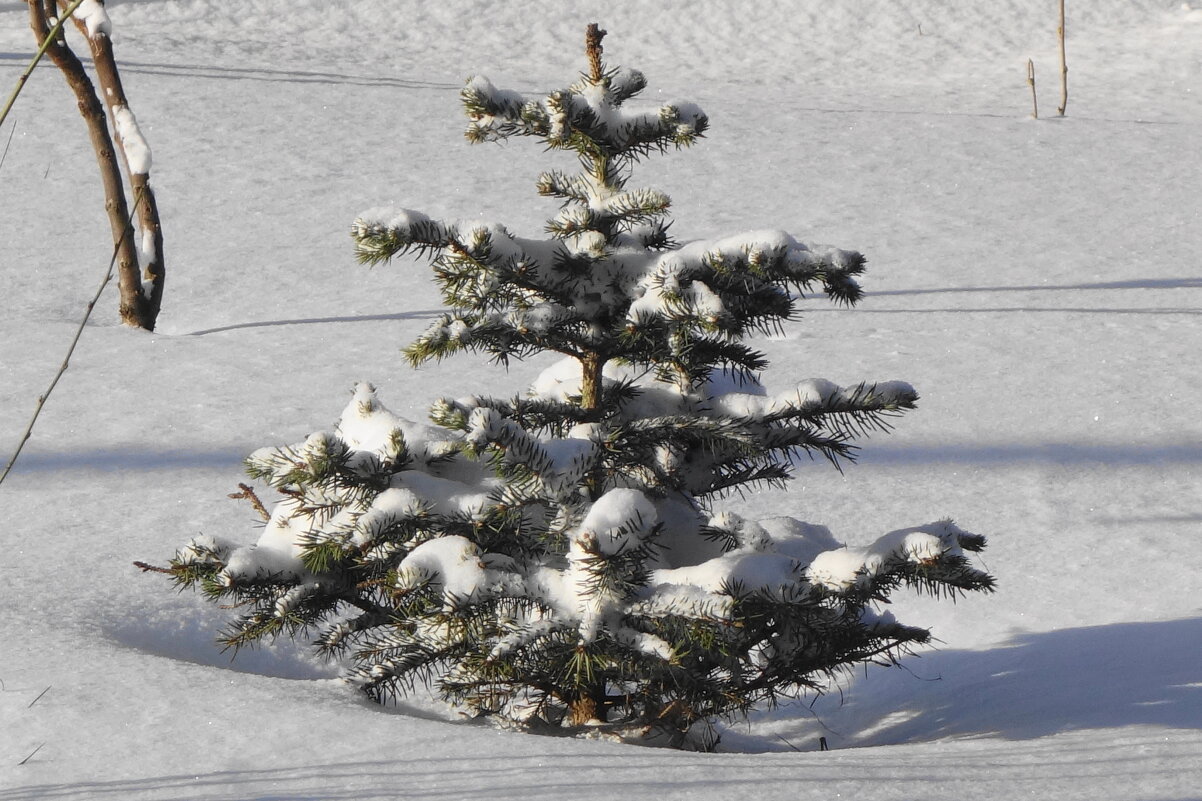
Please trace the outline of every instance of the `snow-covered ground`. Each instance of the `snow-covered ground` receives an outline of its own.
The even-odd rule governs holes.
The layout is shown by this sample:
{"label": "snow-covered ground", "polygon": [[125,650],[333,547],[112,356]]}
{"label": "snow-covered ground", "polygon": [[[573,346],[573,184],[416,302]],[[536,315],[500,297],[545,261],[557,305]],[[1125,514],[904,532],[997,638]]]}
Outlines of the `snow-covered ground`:
{"label": "snow-covered ground", "polygon": [[[1054,3],[1043,0],[729,3],[718,0],[404,3],[313,0],[109,0],[115,45],[130,101],[153,152],[169,274],[160,329],[152,335],[118,325],[115,295],[107,293],[0,499],[0,799],[731,798],[1009,799],[1202,799],[1202,384],[1202,9],[1167,0],[1068,0],[1070,94],[1067,117],[1059,120]],[[700,146],[648,162],[634,181],[671,193],[681,240],[770,227],[868,255],[867,299],[851,311],[815,302],[799,325],[763,344],[773,359],[769,388],[808,377],[910,380],[924,397],[892,435],[867,441],[860,464],[841,475],[822,463],[802,468],[792,490],[732,500],[732,509],[801,516],[857,546],[887,530],[948,516],[991,540],[982,562],[1000,581],[997,594],[957,602],[908,598],[895,604],[901,620],[931,627],[942,644],[896,669],[869,669],[820,699],[766,712],[724,733],[723,753],[704,755],[506,732],[462,721],[422,698],[388,709],[363,702],[304,650],[284,643],[230,660],[210,644],[223,613],[130,565],[136,559],[160,563],[195,533],[256,538],[253,510],[232,499],[246,453],[330,426],[357,380],[372,380],[390,409],[416,420],[438,396],[521,391],[547,362],[514,365],[508,374],[465,357],[411,372],[398,354],[440,308],[425,266],[404,261],[370,270],[355,265],[347,231],[357,212],[394,203],[449,217],[481,217],[533,236],[553,210],[532,188],[546,157],[531,143],[468,146],[456,91],[472,73],[524,92],[554,88],[585,67],[579,47],[588,21],[605,26],[607,58],[648,73],[651,98],[696,100],[713,122]],[[85,131],[62,79],[48,62],[36,71],[0,134],[9,149],[0,170],[0,442],[6,462],[107,264],[107,219]],[[0,83],[7,94],[34,51],[24,2],[0,2]],[[1042,120],[1031,120],[1026,59],[1035,60]]]}

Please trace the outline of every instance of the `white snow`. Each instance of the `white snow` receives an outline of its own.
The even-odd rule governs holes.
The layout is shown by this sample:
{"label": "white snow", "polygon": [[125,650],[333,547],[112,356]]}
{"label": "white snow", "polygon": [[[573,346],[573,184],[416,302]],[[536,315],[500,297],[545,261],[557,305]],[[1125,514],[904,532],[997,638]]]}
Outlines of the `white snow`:
{"label": "white snow", "polygon": [[875,575],[889,564],[897,561],[919,563],[933,559],[945,553],[960,555],[959,545],[954,542],[954,532],[960,529],[948,521],[925,526],[894,531],[880,537],[867,548],[847,548],[823,551],[810,562],[807,576],[810,581],[838,590],[853,586],[861,576]]}
{"label": "white snow", "polygon": [[417,225],[431,223],[429,216],[417,211],[401,208],[379,207],[372,207],[360,213],[356,224],[366,227],[375,226],[386,228],[394,228],[406,231]]}
{"label": "white snow", "polygon": [[361,546],[368,543],[368,532],[380,527],[402,520],[412,518],[428,510],[428,506],[421,496],[408,487],[390,487],[374,499],[369,509],[358,516],[355,522],[356,534],[354,538],[356,544]]}
{"label": "white snow", "polygon": [[354,450],[373,452],[381,456],[393,456],[393,436],[398,433],[402,436],[406,448],[410,454],[424,464],[452,453],[460,446],[460,438],[458,434],[430,424],[408,420],[392,413],[379,400],[374,386],[366,382],[359,382],[355,386],[352,398],[343,411],[336,430],[338,435]]}
{"label": "white snow", "polygon": [[138,247],[139,257],[143,265],[149,264],[157,259],[158,256],[155,241],[154,232],[148,229],[141,232],[138,242]]}
{"label": "white snow", "polygon": [[[1038,0],[974,3],[803,0],[756,9],[719,1],[582,3],[418,4],[406,15],[381,14],[378,5],[301,0],[164,0],[108,4],[121,29],[116,51],[132,107],[153,123],[169,280],[158,330],[149,336],[119,325],[114,294],[105,295],[0,496],[6,524],[0,529],[0,786],[6,799],[464,798],[578,798],[803,799],[1197,799],[1202,780],[1202,676],[1193,644],[1202,642],[1202,553],[1197,546],[1202,478],[1202,404],[1190,386],[1202,337],[1198,188],[1202,183],[1202,13],[1175,0],[1068,2],[1069,111],[1058,119],[1054,5]],[[765,228],[865,252],[864,302],[849,310],[806,299],[801,320],[761,344],[773,363],[760,377],[774,398],[810,375],[852,388],[860,380],[898,375],[923,395],[892,433],[865,439],[858,465],[801,464],[791,489],[732,498],[723,509],[757,521],[773,544],[731,556],[760,578],[847,541],[828,577],[842,580],[884,531],[945,515],[991,538],[982,562],[1000,580],[997,594],[957,601],[895,596],[897,619],[930,627],[939,644],[895,670],[876,668],[841,679],[841,691],[756,714],[751,728],[730,725],[715,756],[510,733],[456,719],[420,696],[387,710],[364,704],[306,649],[281,640],[230,658],[211,643],[230,614],[129,565],[136,559],[163,565],[180,543],[248,548],[268,532],[236,491],[245,455],[331,427],[349,388],[368,377],[403,420],[420,421],[435,398],[519,394],[554,360],[514,363],[509,374],[466,355],[411,371],[398,354],[442,309],[427,266],[405,259],[370,270],[357,266],[346,232],[358,210],[397,200],[437,219],[495,220],[534,238],[557,208],[532,190],[549,157],[528,140],[468,147],[457,97],[466,74],[484,74],[533,98],[587,68],[577,45],[592,20],[606,28],[606,60],[646,72],[650,86],[630,106],[696,97],[712,118],[699,145],[647,161],[632,180],[672,196],[675,238],[709,243],[730,233]],[[110,235],[74,98],[43,62],[0,131],[16,131],[0,172],[0,274],[7,308],[0,325],[0,427],[11,450],[58,364],[108,258]],[[12,86],[34,49],[24,4],[0,4],[0,61],[0,77]],[[938,527],[892,535],[907,560],[930,552]],[[579,392],[577,364],[548,377],[546,394]],[[687,586],[656,603],[700,608],[716,599]],[[444,473],[450,509],[476,484],[469,475]],[[1037,63],[1041,120],[1031,120],[1026,58]],[[392,424],[368,422],[360,441],[384,448]],[[727,380],[715,394],[760,392]]]}
{"label": "white snow", "polygon": [[795,585],[799,577],[797,563],[788,557],[777,554],[758,553],[750,549],[739,549],[694,566],[658,570],[653,573],[652,583],[684,587],[690,585],[715,594],[725,585],[742,584],[749,590],[765,589],[771,591],[778,591],[783,587]]}
{"label": "white snow", "polygon": [[430,581],[441,588],[445,598],[449,600],[468,601],[489,583],[489,575],[478,548],[466,538],[457,536],[446,536],[427,541],[416,547],[402,562],[398,570],[398,585],[402,587],[414,587],[425,581]]}
{"label": "white snow", "polygon": [[84,0],[74,11],[73,16],[83,22],[86,28],[88,36],[94,38],[99,34],[112,35],[112,25],[111,20],[103,4],[98,0]]}
{"label": "white snow", "polygon": [[297,545],[298,537],[308,530],[307,519],[297,513],[296,504],[281,501],[272,511],[271,518],[255,544],[237,548],[229,554],[223,574],[226,579],[235,580],[240,577],[252,577],[259,573],[282,573],[300,576],[306,572],[300,562],[301,549]]}
{"label": "white snow", "polygon": [[148,174],[151,167],[151,151],[139,127],[135,116],[128,106],[118,106],[113,108],[113,122],[117,137],[120,141],[125,154],[129,171],[133,174]]}
{"label": "white snow", "polygon": [[807,573],[808,580],[816,584],[821,584],[833,590],[842,590],[855,584],[858,576],[864,569],[868,553],[865,549],[846,548],[822,552],[810,563]]}
{"label": "white snow", "polygon": [[657,521],[657,512],[652,502],[641,491],[625,488],[617,488],[609,491],[595,501],[581,524],[577,537],[594,542],[600,553],[613,554],[630,547],[637,547],[643,536],[651,530]]}

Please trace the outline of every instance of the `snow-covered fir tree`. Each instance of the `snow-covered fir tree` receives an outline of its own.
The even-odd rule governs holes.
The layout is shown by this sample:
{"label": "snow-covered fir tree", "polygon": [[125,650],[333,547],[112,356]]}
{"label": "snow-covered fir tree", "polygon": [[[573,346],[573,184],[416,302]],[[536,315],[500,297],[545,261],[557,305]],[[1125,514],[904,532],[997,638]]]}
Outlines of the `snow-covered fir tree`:
{"label": "snow-covered fir tree", "polygon": [[723,495],[783,485],[799,457],[819,455],[838,465],[854,456],[853,440],[915,405],[915,389],[898,381],[840,386],[813,378],[771,395],[758,383],[767,361],[747,340],[794,319],[800,301],[817,292],[848,306],[859,300],[864,258],[855,252],[808,245],[775,230],[680,245],[669,234],[667,195],[627,184],[639,158],[693,144],[706,132],[708,117],[693,103],[638,107],[644,75],[602,64],[599,29],[589,26],[589,71],[566,89],[533,99],[473,77],[461,92],[471,143],[526,137],[579,157],[579,172],[548,171],[537,179],[538,193],[560,203],[543,240],[517,237],[500,224],[440,221],[411,210],[372,210],[354,222],[353,236],[360,260],[374,265],[411,252],[429,258],[450,310],[405,350],[413,365],[470,350],[503,362],[549,351],[563,355],[522,397],[442,399],[432,408],[432,425],[407,421],[386,410],[369,384],[358,385],[336,428],[292,446],[264,448],[247,458],[249,474],[283,494],[255,546],[196,537],[171,562],[175,578],[241,610],[222,637],[234,649],[282,634],[311,637],[323,652],[344,657],[353,680],[378,700],[426,683],[463,708],[532,726],[579,727],[663,737],[682,745],[715,718],[745,712],[754,705],[822,689],[836,671],[865,662],[887,662],[930,637],[927,630],[902,624],[876,606],[902,585],[940,595],[991,589],[994,581],[965,557],[985,540],[946,521],[892,531],[863,548],[843,548],[825,528],[786,517],[753,521],[719,508]]}

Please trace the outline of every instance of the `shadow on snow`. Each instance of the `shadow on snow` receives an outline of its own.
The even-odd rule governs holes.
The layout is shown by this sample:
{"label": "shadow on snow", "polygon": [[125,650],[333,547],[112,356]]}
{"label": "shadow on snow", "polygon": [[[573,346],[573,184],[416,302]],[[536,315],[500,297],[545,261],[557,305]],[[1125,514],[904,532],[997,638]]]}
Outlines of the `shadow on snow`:
{"label": "shadow on snow", "polygon": [[969,287],[948,287],[921,289],[880,290],[871,292],[872,297],[889,296],[986,292],[1072,291],[1093,290],[1169,289],[1202,288],[1202,277],[1185,277],[1168,279],[1140,279],[1104,282],[1092,282],[1063,285],[1008,285]]}
{"label": "shadow on snow", "polygon": [[14,475],[35,473],[91,471],[127,471],[150,472],[154,471],[220,468],[238,468],[254,447],[229,447],[204,450],[191,449],[159,450],[135,446],[88,449],[65,452],[28,452],[22,455],[13,470]]}
{"label": "shadow on snow", "polygon": [[303,318],[250,322],[233,324],[190,332],[186,336],[201,336],[235,330],[266,327],[357,322],[369,322],[410,319],[433,319],[449,312],[437,310],[414,311],[369,315],[324,317],[320,318]]}
{"label": "shadow on snow", "polygon": [[1202,666],[1196,647],[1202,640],[1202,617],[1159,622],[1125,623],[1022,634],[1004,646],[982,651],[958,650],[930,652],[904,660],[905,669],[871,669],[841,694],[834,692],[815,701],[811,711],[798,712],[800,702],[755,716],[755,722],[775,733],[758,735],[754,724],[749,735],[733,732],[737,750],[768,750],[782,750],[782,740],[806,745],[824,735],[834,747],[891,745],[952,738],[989,737],[1023,740],[1076,730],[1117,728],[1142,725],[1202,730]]}
{"label": "shadow on snow", "polygon": [[881,441],[866,446],[856,459],[859,466],[954,463],[980,465],[1006,465],[1030,463],[1069,465],[1148,466],[1175,464],[1196,464],[1202,462],[1202,442],[1157,442],[1122,444],[1100,443],[1072,443],[1068,442],[993,444],[956,443],[925,445],[921,443],[896,443]]}

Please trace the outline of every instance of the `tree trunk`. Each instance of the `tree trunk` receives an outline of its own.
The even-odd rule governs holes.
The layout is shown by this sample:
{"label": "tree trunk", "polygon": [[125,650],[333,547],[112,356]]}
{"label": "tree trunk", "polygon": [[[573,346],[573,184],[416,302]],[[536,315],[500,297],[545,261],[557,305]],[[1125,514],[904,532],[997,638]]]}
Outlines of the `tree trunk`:
{"label": "tree trunk", "polygon": [[[153,331],[154,319],[149,313],[149,301],[142,290],[139,262],[120,168],[113,143],[107,129],[105,111],[80,61],[60,34],[59,40],[48,47],[47,53],[63,74],[77,99],[78,107],[86,125],[100,171],[106,200],[105,205],[117,254],[116,262],[120,295],[120,315],[123,323]],[[54,11],[54,0],[34,0],[29,3],[31,26],[39,45],[45,42],[51,26],[47,19]]]}
{"label": "tree trunk", "polygon": [[599,83],[604,75],[602,58],[603,50],[601,42],[607,31],[601,29],[597,23],[592,23],[587,26],[586,33],[586,55],[590,64],[590,79],[595,83]]}
{"label": "tree trunk", "polygon": [[[151,284],[142,312],[148,319],[149,324],[141,326],[152,331],[161,307],[165,275],[163,259],[163,240],[156,198],[150,185],[148,171],[135,172],[126,151],[126,144],[122,137],[120,129],[115,127],[115,141],[128,175],[133,198],[141,200],[137,206],[138,225],[145,239],[148,234],[149,242],[144,241],[141,281]],[[74,19],[77,28],[88,42],[93,56],[93,61],[110,117],[116,121],[115,109],[129,106],[116,64],[111,39],[106,32],[100,31],[89,37],[85,24],[80,19]],[[65,0],[58,0],[61,9],[69,5]]]}
{"label": "tree trunk", "polygon": [[569,721],[571,726],[583,726],[596,721],[605,722],[607,714],[607,710],[604,703],[598,703],[597,699],[590,695],[586,695],[577,698],[569,706]]}
{"label": "tree trunk", "polygon": [[602,380],[604,361],[597,353],[588,353],[581,359],[582,373],[581,396],[581,408],[587,411],[594,412],[600,408],[602,397]]}

